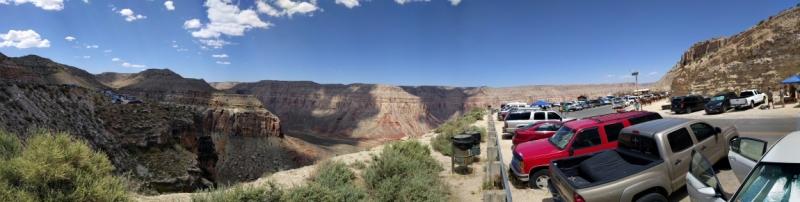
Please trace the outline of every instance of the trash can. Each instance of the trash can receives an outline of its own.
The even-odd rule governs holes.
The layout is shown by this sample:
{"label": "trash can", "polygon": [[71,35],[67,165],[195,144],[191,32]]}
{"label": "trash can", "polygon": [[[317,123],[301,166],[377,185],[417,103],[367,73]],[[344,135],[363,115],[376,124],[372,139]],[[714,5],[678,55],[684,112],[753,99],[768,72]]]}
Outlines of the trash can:
{"label": "trash can", "polygon": [[465,134],[461,134],[455,136],[451,138],[452,145],[451,166],[451,172],[453,171],[456,164],[463,166],[471,165],[474,159],[472,153],[470,151],[474,144],[474,141],[472,135]]}
{"label": "trash can", "polygon": [[472,155],[477,157],[478,156],[481,154],[480,146],[482,135],[480,132],[476,131],[470,131],[463,133],[469,135],[472,137],[473,145],[471,149],[471,153]]}

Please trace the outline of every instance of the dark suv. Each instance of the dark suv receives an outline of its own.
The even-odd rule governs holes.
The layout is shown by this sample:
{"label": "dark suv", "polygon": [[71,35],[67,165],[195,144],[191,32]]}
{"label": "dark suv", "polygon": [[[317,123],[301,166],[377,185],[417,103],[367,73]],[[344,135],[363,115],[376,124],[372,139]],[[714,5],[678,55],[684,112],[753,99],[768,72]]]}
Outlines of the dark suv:
{"label": "dark suv", "polygon": [[677,114],[684,113],[690,113],[697,110],[703,110],[708,100],[706,100],[704,96],[699,95],[695,94],[690,94],[690,95],[675,97],[673,98],[671,103],[672,107],[672,111]]}
{"label": "dark suv", "polygon": [[730,99],[737,98],[738,96],[736,93],[732,92],[728,92],[724,93],[720,93],[715,95],[705,106],[705,110],[707,114],[718,113],[724,113],[728,111],[731,107],[730,104]]}

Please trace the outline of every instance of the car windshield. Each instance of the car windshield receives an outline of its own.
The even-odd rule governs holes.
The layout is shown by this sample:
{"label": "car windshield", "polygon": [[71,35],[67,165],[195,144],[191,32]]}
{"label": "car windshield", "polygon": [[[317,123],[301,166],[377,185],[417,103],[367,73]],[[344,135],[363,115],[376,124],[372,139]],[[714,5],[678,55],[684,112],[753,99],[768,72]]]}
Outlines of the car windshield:
{"label": "car windshield", "polygon": [[563,150],[570,141],[574,135],[576,131],[574,129],[564,126],[559,129],[555,134],[548,139],[550,143],[557,147],[558,149]]}
{"label": "car windshield", "polygon": [[723,101],[725,100],[725,96],[723,95],[717,95],[719,96],[715,96],[711,101]]}
{"label": "car windshield", "polygon": [[739,202],[742,201],[800,201],[800,178],[797,176],[800,175],[800,164],[776,163],[762,163],[755,168],[742,186],[739,192],[733,201]]}

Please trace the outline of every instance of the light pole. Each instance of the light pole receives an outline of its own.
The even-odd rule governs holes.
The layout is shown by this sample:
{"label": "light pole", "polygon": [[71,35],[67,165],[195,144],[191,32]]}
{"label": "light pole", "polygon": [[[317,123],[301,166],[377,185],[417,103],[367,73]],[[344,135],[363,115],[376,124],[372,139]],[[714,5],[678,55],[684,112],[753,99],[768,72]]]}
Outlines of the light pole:
{"label": "light pole", "polygon": [[635,77],[635,82],[636,90],[635,92],[636,96],[640,96],[637,94],[639,94],[638,89],[639,91],[638,86],[638,76],[639,72],[634,70],[632,70],[633,72],[631,75]]}

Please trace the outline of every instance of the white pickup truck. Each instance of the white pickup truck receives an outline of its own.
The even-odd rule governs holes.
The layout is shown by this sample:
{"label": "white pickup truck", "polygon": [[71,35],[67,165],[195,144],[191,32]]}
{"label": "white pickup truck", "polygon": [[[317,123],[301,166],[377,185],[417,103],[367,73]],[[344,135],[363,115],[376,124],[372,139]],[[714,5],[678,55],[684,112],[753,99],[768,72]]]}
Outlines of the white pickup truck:
{"label": "white pickup truck", "polygon": [[755,104],[762,104],[766,102],[766,94],[758,90],[744,90],[746,91],[741,91],[739,97],[734,99],[730,99],[730,105],[733,106],[737,110],[742,108],[746,106],[750,108],[754,108]]}

